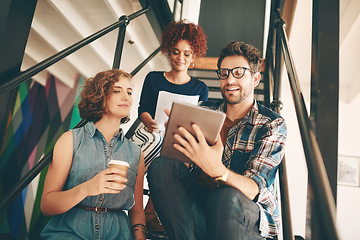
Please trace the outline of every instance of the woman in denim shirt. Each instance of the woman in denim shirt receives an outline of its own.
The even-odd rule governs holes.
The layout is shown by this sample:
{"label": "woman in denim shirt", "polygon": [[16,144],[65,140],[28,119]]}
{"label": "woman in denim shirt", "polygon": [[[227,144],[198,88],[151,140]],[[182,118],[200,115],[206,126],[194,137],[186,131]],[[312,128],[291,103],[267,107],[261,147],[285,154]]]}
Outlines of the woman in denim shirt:
{"label": "woman in denim shirt", "polygon": [[[79,104],[80,117],[88,121],[85,126],[68,131],[59,138],[54,148],[53,159],[48,169],[41,202],[41,209],[44,215],[54,215],[44,229],[41,235],[42,239],[142,239],[146,239],[145,215],[143,208],[143,193],[144,159],[140,148],[126,139],[120,125],[127,121],[132,101],[132,89],[130,83],[130,75],[120,70],[110,70],[99,73],[87,81],[81,94],[81,100]],[[121,176],[121,170],[114,168],[109,168],[110,159],[122,160],[128,162],[130,166],[126,177]],[[124,210],[128,210],[129,216],[124,212]]]}

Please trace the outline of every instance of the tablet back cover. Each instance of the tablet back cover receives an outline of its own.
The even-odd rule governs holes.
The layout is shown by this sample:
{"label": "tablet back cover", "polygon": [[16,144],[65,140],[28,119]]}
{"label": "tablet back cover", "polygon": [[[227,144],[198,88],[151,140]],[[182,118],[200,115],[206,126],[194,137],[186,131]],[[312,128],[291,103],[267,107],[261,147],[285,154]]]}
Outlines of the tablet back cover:
{"label": "tablet back cover", "polygon": [[192,163],[193,162],[182,153],[174,148],[173,144],[178,142],[174,138],[174,134],[178,133],[178,127],[181,126],[185,127],[187,130],[195,136],[195,134],[191,126],[194,122],[198,125],[202,131],[209,145],[213,145],[217,140],[219,136],[226,116],[225,113],[201,107],[179,102],[174,102],[172,106],[166,130],[163,143],[162,150],[160,155],[166,157],[188,163]]}

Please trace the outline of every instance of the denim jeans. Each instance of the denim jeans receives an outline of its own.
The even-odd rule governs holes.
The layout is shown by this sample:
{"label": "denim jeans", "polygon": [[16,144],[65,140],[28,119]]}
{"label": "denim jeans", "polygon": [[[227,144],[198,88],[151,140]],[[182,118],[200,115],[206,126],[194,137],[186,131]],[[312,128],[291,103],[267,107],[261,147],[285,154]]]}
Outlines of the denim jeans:
{"label": "denim jeans", "polygon": [[181,162],[161,157],[157,157],[150,166],[148,172],[148,179],[151,197],[157,213],[170,239],[181,239],[185,240],[200,239],[212,240],[243,239],[265,239],[260,236],[259,227],[259,219],[260,211],[257,205],[236,189],[228,186],[219,187],[211,191],[200,185],[191,171]]}

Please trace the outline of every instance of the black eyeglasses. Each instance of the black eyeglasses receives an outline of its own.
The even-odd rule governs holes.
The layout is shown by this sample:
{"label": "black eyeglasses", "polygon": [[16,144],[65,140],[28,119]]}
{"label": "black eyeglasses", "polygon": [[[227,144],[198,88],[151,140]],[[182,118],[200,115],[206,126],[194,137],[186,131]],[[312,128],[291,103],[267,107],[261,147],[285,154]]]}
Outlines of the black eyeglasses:
{"label": "black eyeglasses", "polygon": [[234,78],[239,79],[243,77],[246,71],[247,70],[253,73],[255,72],[249,68],[243,67],[236,67],[232,69],[222,68],[221,68],[216,71],[219,78],[223,80],[228,78],[230,73],[231,72]]}

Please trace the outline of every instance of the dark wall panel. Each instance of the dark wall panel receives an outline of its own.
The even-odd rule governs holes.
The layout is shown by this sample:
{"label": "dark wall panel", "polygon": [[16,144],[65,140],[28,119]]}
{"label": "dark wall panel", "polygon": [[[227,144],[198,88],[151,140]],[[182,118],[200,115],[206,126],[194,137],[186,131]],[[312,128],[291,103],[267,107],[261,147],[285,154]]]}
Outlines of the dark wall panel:
{"label": "dark wall panel", "polygon": [[[15,76],[20,70],[26,44],[37,0],[0,0],[0,83],[4,83],[11,77]],[[15,93],[17,92],[17,88],[13,90],[0,95],[0,147],[2,145],[10,110],[14,102]]]}
{"label": "dark wall panel", "polygon": [[218,57],[221,49],[229,42],[235,40],[250,43],[262,51],[263,47],[263,41],[265,14],[265,5],[266,1],[262,0],[202,0],[201,4],[199,20],[199,24],[208,36],[208,48],[207,57]]}

